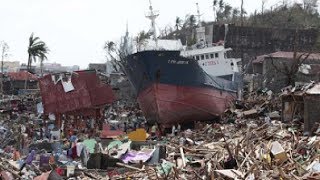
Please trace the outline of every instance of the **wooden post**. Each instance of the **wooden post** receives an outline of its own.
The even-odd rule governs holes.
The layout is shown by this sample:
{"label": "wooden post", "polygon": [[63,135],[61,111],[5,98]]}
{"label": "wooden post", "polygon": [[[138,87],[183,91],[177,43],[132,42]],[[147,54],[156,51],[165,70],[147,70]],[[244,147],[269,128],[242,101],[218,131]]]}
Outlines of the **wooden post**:
{"label": "wooden post", "polygon": [[55,114],[56,120],[56,126],[60,129],[62,124],[61,121],[61,114],[57,113]]}

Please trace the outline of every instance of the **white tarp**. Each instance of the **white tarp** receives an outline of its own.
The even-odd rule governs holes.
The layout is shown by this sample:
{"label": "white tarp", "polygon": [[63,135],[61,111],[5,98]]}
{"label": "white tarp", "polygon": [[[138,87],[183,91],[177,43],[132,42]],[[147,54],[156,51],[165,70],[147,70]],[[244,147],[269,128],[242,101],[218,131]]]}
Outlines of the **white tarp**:
{"label": "white tarp", "polygon": [[49,117],[50,120],[55,120],[56,119],[54,114],[52,113],[50,113],[48,117]]}
{"label": "white tarp", "polygon": [[41,102],[37,104],[37,110],[38,114],[43,114],[44,110],[43,107],[42,102]]}
{"label": "white tarp", "polygon": [[71,79],[66,82],[62,81],[62,84],[65,92],[69,92],[74,90],[75,89],[71,81]]}

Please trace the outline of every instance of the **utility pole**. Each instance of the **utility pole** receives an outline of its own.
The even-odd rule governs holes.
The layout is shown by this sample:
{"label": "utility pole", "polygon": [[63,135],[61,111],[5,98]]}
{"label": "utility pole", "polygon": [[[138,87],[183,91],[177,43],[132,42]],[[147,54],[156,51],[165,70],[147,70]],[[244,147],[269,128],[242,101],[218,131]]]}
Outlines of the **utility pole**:
{"label": "utility pole", "polygon": [[3,70],[4,66],[3,68],[4,64],[4,58],[8,56],[7,51],[8,53],[9,47],[6,42],[2,42],[0,43],[1,49],[1,73],[2,73],[1,76],[1,92],[3,96],[3,90],[4,74],[4,68]]}

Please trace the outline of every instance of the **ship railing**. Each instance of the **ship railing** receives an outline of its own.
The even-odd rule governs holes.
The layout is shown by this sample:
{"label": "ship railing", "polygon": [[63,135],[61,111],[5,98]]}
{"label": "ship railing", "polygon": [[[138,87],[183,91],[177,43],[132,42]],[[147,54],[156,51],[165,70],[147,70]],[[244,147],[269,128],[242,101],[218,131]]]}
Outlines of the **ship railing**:
{"label": "ship railing", "polygon": [[207,81],[211,83],[208,84],[207,82],[207,85],[213,86],[219,89],[224,90],[237,92],[238,89],[240,84],[239,80],[235,81],[230,81],[219,77],[211,76],[210,75],[206,78],[208,78]]}

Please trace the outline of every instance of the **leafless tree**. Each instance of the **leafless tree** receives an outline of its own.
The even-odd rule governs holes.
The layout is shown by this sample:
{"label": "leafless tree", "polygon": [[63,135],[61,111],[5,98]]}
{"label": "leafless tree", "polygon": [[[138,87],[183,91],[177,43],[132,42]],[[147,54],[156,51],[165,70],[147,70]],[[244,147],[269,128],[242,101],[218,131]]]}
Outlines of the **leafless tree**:
{"label": "leafless tree", "polygon": [[8,44],[6,42],[2,41],[1,43],[0,41],[1,53],[1,70],[2,74],[4,72],[3,68],[4,62],[4,58],[8,56],[9,54],[8,55],[9,48]]}

